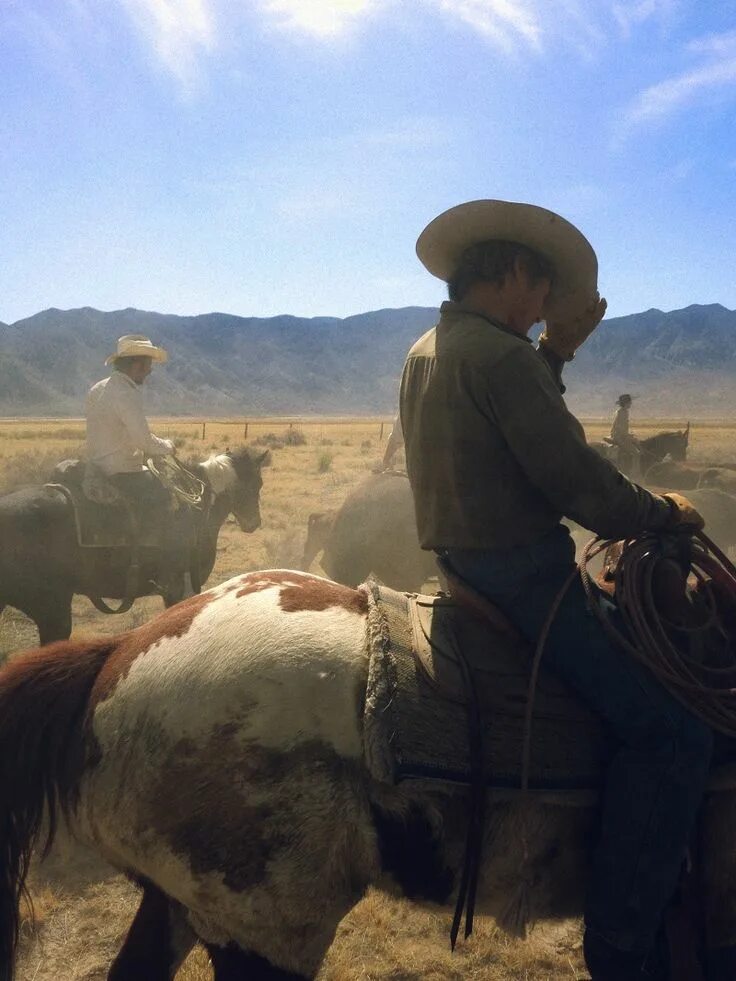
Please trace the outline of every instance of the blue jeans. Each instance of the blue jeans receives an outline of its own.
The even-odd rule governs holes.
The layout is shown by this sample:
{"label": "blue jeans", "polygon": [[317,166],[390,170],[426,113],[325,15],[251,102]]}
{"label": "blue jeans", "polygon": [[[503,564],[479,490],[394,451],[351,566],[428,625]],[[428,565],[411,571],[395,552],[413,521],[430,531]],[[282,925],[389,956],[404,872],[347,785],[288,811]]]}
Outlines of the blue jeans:
{"label": "blue jeans", "polygon": [[[666,906],[673,894],[706,783],[713,750],[713,731],[672,697],[649,671],[611,641],[593,613],[588,610],[584,591],[578,577],[564,597],[549,634],[542,662],[556,673],[608,724],[616,749],[605,778],[600,835],[593,859],[585,912],[585,924],[617,949],[644,953],[651,948]],[[537,640],[553,600],[574,567],[574,545],[566,528],[561,526],[531,545],[501,550],[446,549],[447,559],[460,576],[499,606],[531,643]]]}

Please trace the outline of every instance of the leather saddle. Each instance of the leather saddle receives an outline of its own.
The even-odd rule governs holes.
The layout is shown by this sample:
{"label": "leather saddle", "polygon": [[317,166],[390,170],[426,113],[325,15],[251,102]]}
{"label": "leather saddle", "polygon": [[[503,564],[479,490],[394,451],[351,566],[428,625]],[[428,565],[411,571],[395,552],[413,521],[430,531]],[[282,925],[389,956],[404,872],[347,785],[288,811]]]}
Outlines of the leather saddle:
{"label": "leather saddle", "polygon": [[86,548],[151,547],[162,547],[161,522],[159,514],[134,514],[128,502],[102,471],[77,459],[67,459],[54,466],[48,486],[62,490],[73,507],[79,545]]}
{"label": "leather saddle", "polygon": [[[486,733],[492,744],[488,757],[490,771],[496,770],[496,786],[515,786],[518,775],[523,720],[527,705],[532,648],[501,610],[460,577],[441,558],[437,561],[448,591],[433,596],[412,594],[408,598],[411,645],[420,687],[431,688],[434,699],[467,707],[468,699],[467,679],[458,647],[462,643],[462,655],[470,670]],[[597,787],[613,747],[603,723],[566,685],[544,667],[543,661],[534,697],[532,786],[567,790]],[[673,621],[689,619],[683,612],[683,598],[688,579],[681,562],[674,555],[664,568],[664,576],[656,588],[658,598]],[[597,585],[613,598],[615,575],[623,546],[619,543],[608,549]],[[719,761],[710,776],[709,791],[736,789],[736,762]]]}
{"label": "leather saddle", "polygon": [[[447,593],[433,596],[419,595],[411,598],[409,609],[412,628],[413,646],[418,668],[440,696],[458,703],[465,703],[468,698],[467,682],[460,660],[461,652],[470,669],[481,709],[484,714],[501,714],[520,717],[524,714],[527,700],[529,668],[533,650],[501,610],[460,577],[440,558],[437,563],[447,584]],[[537,690],[537,708],[548,718],[568,719],[594,724],[594,716],[553,676],[543,671]]]}
{"label": "leather saddle", "polygon": [[[485,598],[441,563],[440,569],[450,591],[433,595],[399,594],[380,586],[379,599],[387,620],[389,644],[395,663],[390,684],[393,692],[390,708],[379,723],[390,728],[396,779],[424,777],[471,782],[468,734],[469,712],[476,704],[481,718],[476,723],[482,731],[484,767],[491,787],[518,789],[532,650],[508,619]],[[543,665],[535,692],[531,784],[536,789],[559,791],[597,788],[612,748],[602,722]]]}

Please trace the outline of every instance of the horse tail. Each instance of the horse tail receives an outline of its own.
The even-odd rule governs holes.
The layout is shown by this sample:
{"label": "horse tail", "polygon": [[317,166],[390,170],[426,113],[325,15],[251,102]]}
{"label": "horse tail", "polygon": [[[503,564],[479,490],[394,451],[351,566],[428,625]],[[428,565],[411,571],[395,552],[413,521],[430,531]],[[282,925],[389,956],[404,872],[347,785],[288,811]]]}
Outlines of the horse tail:
{"label": "horse tail", "polygon": [[25,884],[31,856],[45,815],[48,823],[44,854],[50,849],[55,835],[59,809],[66,815],[77,801],[79,783],[86,760],[85,744],[87,704],[95,679],[114,646],[114,640],[102,640],[85,643],[62,641],[32,650],[13,659],[0,670],[0,981],[12,981],[19,934],[19,904],[27,894]]}

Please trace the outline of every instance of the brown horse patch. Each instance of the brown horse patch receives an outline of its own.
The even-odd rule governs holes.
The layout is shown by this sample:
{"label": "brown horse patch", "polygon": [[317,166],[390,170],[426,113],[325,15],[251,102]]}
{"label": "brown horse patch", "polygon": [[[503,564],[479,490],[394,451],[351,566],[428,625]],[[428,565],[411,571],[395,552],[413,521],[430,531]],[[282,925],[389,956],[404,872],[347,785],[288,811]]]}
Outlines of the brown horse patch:
{"label": "brown horse patch", "polygon": [[332,608],[339,607],[359,615],[366,615],[368,608],[368,600],[365,592],[317,577],[288,570],[250,573],[240,578],[236,594],[238,598],[253,594],[274,587],[280,587],[279,596],[279,605],[284,612],[320,612]]}
{"label": "brown horse patch", "polygon": [[361,616],[367,614],[368,608],[367,594],[363,591],[322,579],[314,579],[282,588],[280,594],[280,606],[285,612],[320,611],[335,607],[340,607]]}

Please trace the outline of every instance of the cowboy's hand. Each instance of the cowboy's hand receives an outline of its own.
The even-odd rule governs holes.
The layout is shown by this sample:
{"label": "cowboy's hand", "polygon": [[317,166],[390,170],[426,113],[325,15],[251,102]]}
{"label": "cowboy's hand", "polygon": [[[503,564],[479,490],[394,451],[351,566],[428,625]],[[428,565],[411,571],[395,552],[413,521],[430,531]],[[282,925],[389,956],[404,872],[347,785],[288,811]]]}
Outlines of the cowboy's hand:
{"label": "cowboy's hand", "polygon": [[607,308],[607,301],[596,292],[594,299],[577,317],[564,321],[547,321],[543,332],[540,337],[540,341],[565,361],[571,361],[576,351],[595,329],[603,318]]}
{"label": "cowboy's hand", "polygon": [[676,492],[670,492],[663,495],[664,498],[670,502],[672,506],[672,514],[670,519],[672,527],[687,526],[699,531],[705,524],[705,520],[688,498]]}

